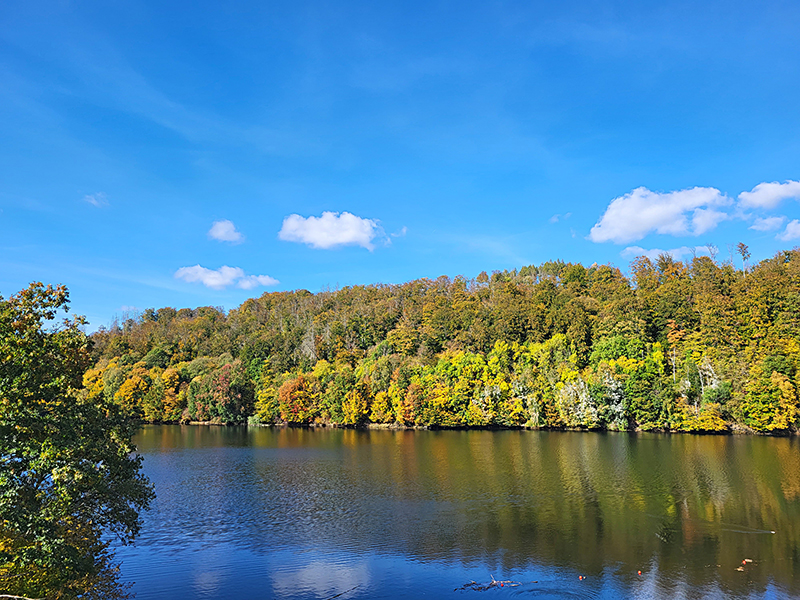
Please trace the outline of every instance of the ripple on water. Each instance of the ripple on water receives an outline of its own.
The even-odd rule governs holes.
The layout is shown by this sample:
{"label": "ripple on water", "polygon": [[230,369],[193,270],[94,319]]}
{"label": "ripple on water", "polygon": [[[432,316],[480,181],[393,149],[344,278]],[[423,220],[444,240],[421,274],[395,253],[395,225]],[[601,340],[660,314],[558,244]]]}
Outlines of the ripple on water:
{"label": "ripple on water", "polygon": [[[735,441],[674,436],[517,432],[368,432],[265,430],[214,430],[206,441],[203,428],[162,428],[144,429],[144,468],[158,491],[136,547],[118,549],[124,579],[134,582],[138,600],[214,598],[235,593],[237,598],[328,598],[344,592],[343,598],[443,596],[460,598],[477,592],[452,592],[471,580],[490,581],[490,575],[523,583],[502,593],[543,598],[674,598],[788,598],[800,595],[800,570],[787,549],[800,547],[800,499],[792,471],[775,466],[787,440],[759,439]],[[745,573],[734,571],[745,557],[756,560]],[[184,435],[190,436],[191,448],[179,448]]]}

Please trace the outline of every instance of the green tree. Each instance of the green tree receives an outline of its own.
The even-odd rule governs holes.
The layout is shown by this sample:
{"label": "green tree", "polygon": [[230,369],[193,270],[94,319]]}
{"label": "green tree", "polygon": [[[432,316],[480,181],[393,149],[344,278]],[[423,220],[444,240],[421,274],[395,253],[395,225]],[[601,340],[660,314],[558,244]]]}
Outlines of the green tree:
{"label": "green tree", "polygon": [[739,242],[736,247],[737,251],[742,258],[743,268],[743,272],[747,270],[747,262],[751,255],[748,246],[742,242]]}
{"label": "green tree", "polygon": [[136,425],[101,394],[89,400],[87,391],[81,391],[82,377],[90,363],[88,339],[80,327],[84,322],[81,316],[52,325],[59,311],[68,307],[68,292],[63,286],[55,287],[35,283],[7,300],[0,297],[0,590],[17,595],[53,598],[79,598],[110,597],[120,590],[105,534],[114,534],[121,543],[131,542],[140,528],[139,511],[147,507],[154,493],[141,471],[141,460],[130,441]]}

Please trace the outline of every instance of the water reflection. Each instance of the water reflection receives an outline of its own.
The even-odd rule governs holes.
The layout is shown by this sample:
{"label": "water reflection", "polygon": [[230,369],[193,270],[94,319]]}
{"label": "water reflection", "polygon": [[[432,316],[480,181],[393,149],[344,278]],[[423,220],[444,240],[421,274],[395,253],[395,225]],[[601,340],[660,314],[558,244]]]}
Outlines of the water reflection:
{"label": "water reflection", "polygon": [[299,567],[290,564],[288,569],[281,569],[272,574],[272,588],[276,597],[289,598],[296,597],[300,594],[310,594],[322,597],[330,597],[344,594],[349,591],[355,591],[361,588],[368,590],[370,578],[368,566],[364,563],[353,565],[327,561],[316,560]]}
{"label": "water reflection", "polygon": [[[526,582],[506,592],[516,595],[603,597],[714,597],[760,595],[787,597],[800,593],[800,445],[796,438],[719,437],[510,431],[373,431],[151,426],[143,428],[136,440],[158,495],[137,548],[120,553],[125,575],[136,581],[139,598],[169,597],[141,582],[154,567],[145,557],[191,550],[201,569],[191,568],[194,597],[213,597],[230,590],[231,583],[253,575],[252,597],[264,597],[264,581],[271,582],[273,597],[326,597],[353,590],[343,597],[414,596],[420,582],[439,595],[464,595],[452,590],[480,574],[512,574]],[[188,570],[189,557],[170,568]],[[398,586],[397,579],[410,574],[408,587]]]}

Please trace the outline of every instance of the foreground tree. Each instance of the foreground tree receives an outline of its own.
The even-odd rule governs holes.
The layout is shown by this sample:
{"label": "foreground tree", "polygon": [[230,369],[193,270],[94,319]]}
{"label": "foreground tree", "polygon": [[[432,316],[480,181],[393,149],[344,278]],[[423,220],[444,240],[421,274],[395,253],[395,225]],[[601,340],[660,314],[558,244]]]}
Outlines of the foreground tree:
{"label": "foreground tree", "polygon": [[154,493],[141,471],[141,461],[130,441],[136,425],[113,404],[96,399],[89,401],[81,390],[82,377],[90,363],[88,339],[80,328],[84,321],[80,316],[54,324],[58,312],[68,310],[68,292],[62,285],[55,288],[36,283],[6,300],[0,297],[0,592],[38,598],[95,598],[122,595],[106,536],[112,533],[122,544],[132,541],[140,527],[139,512],[147,507]]}

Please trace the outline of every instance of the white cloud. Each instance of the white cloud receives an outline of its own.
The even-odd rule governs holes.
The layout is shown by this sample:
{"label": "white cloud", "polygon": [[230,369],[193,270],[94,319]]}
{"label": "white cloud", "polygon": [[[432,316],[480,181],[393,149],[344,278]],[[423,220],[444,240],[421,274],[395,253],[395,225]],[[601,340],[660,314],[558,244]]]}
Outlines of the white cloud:
{"label": "white cloud", "polygon": [[795,219],[787,224],[786,228],[783,233],[779,234],[776,238],[783,241],[788,241],[800,238],[800,220]]}
{"label": "white cloud", "polygon": [[240,243],[244,240],[244,236],[237,230],[233,222],[229,220],[222,220],[213,222],[212,226],[208,232],[208,236],[213,239],[234,243]]}
{"label": "white cloud", "polygon": [[703,208],[694,210],[692,223],[693,227],[693,234],[698,235],[702,234],[715,228],[721,222],[730,218],[729,214],[711,209],[701,209]]}
{"label": "white cloud", "polygon": [[239,288],[248,290],[261,285],[266,286],[278,284],[278,280],[265,275],[246,275],[243,269],[236,267],[223,266],[215,271],[198,265],[180,268],[174,273],[175,278],[192,283],[201,283],[207,287],[219,290],[224,289],[234,284]]}
{"label": "white cloud", "polygon": [[625,248],[620,254],[624,258],[632,259],[641,256],[645,256],[654,261],[662,254],[668,254],[675,260],[683,260],[685,257],[697,255],[706,255],[710,254],[708,246],[700,246],[690,247],[686,246],[665,250],[657,248],[650,249],[646,249],[639,246],[633,246]]}
{"label": "white cloud", "polygon": [[199,282],[208,287],[215,289],[223,289],[231,285],[237,280],[245,276],[244,272],[241,268],[235,267],[223,266],[216,270],[205,268],[199,265],[188,267],[182,267],[176,271],[175,277],[192,283]]}
{"label": "white cloud", "polygon": [[312,216],[305,218],[295,214],[290,215],[285,218],[278,236],[280,240],[304,243],[314,248],[325,249],[348,245],[355,245],[363,247],[370,251],[374,249],[373,241],[377,235],[383,235],[383,231],[377,220],[362,218],[347,212],[340,213],[325,211],[320,218]]}
{"label": "white cloud", "polygon": [[774,182],[768,183],[761,183],[756,186],[749,192],[742,192],[738,197],[742,205],[747,208],[775,209],[783,200],[793,198],[800,199],[800,181],[790,181],[783,183]]}
{"label": "white cloud", "polygon": [[777,217],[756,218],[753,223],[749,228],[750,229],[758,231],[771,231],[780,229],[787,217],[781,216],[775,216]]}
{"label": "white cloud", "polygon": [[101,208],[109,205],[106,194],[102,192],[97,192],[97,193],[85,195],[82,200],[96,207]]}
{"label": "white cloud", "polygon": [[277,285],[279,281],[269,276],[263,275],[250,275],[242,278],[237,282],[237,287],[248,290],[256,287],[260,285],[265,286]]}
{"label": "white cloud", "polygon": [[666,193],[653,192],[644,187],[638,187],[628,194],[612,200],[603,216],[591,230],[588,238],[595,242],[607,242],[624,243],[639,240],[652,232],[677,236],[702,234],[716,227],[719,222],[730,217],[726,213],[710,208],[729,205],[733,201],[716,189],[699,187]]}

